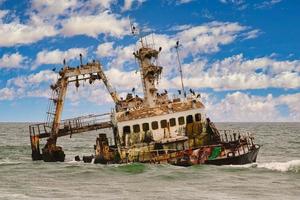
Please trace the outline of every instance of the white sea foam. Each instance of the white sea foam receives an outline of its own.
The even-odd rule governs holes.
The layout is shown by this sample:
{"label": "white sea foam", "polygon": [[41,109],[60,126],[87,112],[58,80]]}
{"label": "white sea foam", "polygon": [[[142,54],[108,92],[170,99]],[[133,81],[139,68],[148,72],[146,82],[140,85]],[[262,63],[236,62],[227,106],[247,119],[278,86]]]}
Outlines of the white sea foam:
{"label": "white sea foam", "polygon": [[300,171],[300,160],[290,160],[292,161],[282,162],[274,162],[258,163],[254,163],[243,165],[231,165],[231,167],[238,168],[262,168],[274,171],[285,172],[294,172],[299,173]]}
{"label": "white sea foam", "polygon": [[279,162],[261,163],[257,163],[257,168],[262,168],[269,169],[274,171],[287,172],[296,172],[296,173],[300,172],[300,160],[290,160],[292,161],[283,162]]}
{"label": "white sea foam", "polygon": [[0,161],[0,165],[14,165],[23,164],[24,162],[17,161],[13,161],[8,159],[5,159]]}
{"label": "white sea foam", "polygon": [[6,193],[1,193],[0,195],[0,199],[3,199],[1,198],[6,199],[30,199],[29,196],[28,196],[24,194],[20,194],[14,193],[16,194]]}

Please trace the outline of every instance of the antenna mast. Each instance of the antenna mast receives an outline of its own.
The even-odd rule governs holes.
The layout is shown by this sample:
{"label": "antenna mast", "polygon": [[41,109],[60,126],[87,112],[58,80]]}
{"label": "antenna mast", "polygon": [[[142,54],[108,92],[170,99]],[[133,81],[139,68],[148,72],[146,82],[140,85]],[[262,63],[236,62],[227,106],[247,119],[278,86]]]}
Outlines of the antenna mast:
{"label": "antenna mast", "polygon": [[141,31],[137,29],[131,21],[130,19],[130,21],[131,31],[132,35],[139,37],[139,39],[141,43],[142,47],[144,47],[143,39]]}
{"label": "antenna mast", "polygon": [[179,66],[179,70],[181,78],[182,94],[183,92],[184,97],[186,97],[186,93],[184,88],[183,77],[182,68],[180,58],[178,49],[180,45],[179,46],[179,41],[177,41],[176,44],[175,48],[177,53],[177,57]]}

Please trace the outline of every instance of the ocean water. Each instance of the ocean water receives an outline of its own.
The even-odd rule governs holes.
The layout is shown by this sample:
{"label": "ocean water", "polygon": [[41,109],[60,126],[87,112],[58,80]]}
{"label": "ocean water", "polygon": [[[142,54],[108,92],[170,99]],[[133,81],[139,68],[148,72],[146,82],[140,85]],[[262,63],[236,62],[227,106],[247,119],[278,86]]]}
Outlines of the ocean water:
{"label": "ocean water", "polygon": [[87,164],[74,161],[74,155],[89,155],[93,153],[93,146],[95,142],[96,135],[106,131],[88,133],[59,139],[59,144],[63,147],[66,154],[66,163],[45,163],[41,161],[31,162],[30,152],[31,154],[28,132],[28,124],[22,123],[0,123],[0,199],[68,199],[72,200],[95,199],[207,199],[211,200],[230,199],[261,199],[300,200],[300,123],[216,123],[217,127],[221,129],[238,129],[247,130],[255,134],[256,142],[263,145],[258,156],[257,163],[240,166],[195,166],[186,168],[167,165],[134,164],[118,165],[103,165]]}

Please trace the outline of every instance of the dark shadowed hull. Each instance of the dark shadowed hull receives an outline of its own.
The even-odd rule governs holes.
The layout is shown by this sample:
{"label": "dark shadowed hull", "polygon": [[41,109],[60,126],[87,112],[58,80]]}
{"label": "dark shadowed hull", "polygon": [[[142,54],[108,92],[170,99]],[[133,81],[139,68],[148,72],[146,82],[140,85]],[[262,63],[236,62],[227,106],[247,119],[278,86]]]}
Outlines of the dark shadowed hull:
{"label": "dark shadowed hull", "polygon": [[257,161],[256,160],[260,147],[261,146],[257,145],[255,147],[248,152],[244,154],[240,155],[238,155],[230,157],[217,159],[209,160],[207,160],[206,159],[205,164],[218,165],[240,165],[252,163]]}

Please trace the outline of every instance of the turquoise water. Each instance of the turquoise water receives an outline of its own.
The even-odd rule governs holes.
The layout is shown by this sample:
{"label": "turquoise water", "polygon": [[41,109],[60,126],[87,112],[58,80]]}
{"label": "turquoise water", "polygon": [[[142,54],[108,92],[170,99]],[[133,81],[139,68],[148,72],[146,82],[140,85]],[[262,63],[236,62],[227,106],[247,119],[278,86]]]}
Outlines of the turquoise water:
{"label": "turquoise water", "polygon": [[28,133],[28,124],[16,123],[1,123],[0,128],[0,199],[123,199],[296,199],[300,199],[300,123],[216,123],[220,129],[229,128],[248,130],[256,134],[257,143],[263,144],[256,163],[242,166],[195,166],[187,168],[168,165],[131,164],[123,165],[102,165],[88,164],[73,161],[75,155],[88,155],[92,154],[97,132],[70,137],[60,138],[59,143],[64,148],[66,155],[66,163],[56,163],[32,162],[30,156],[30,149]]}

